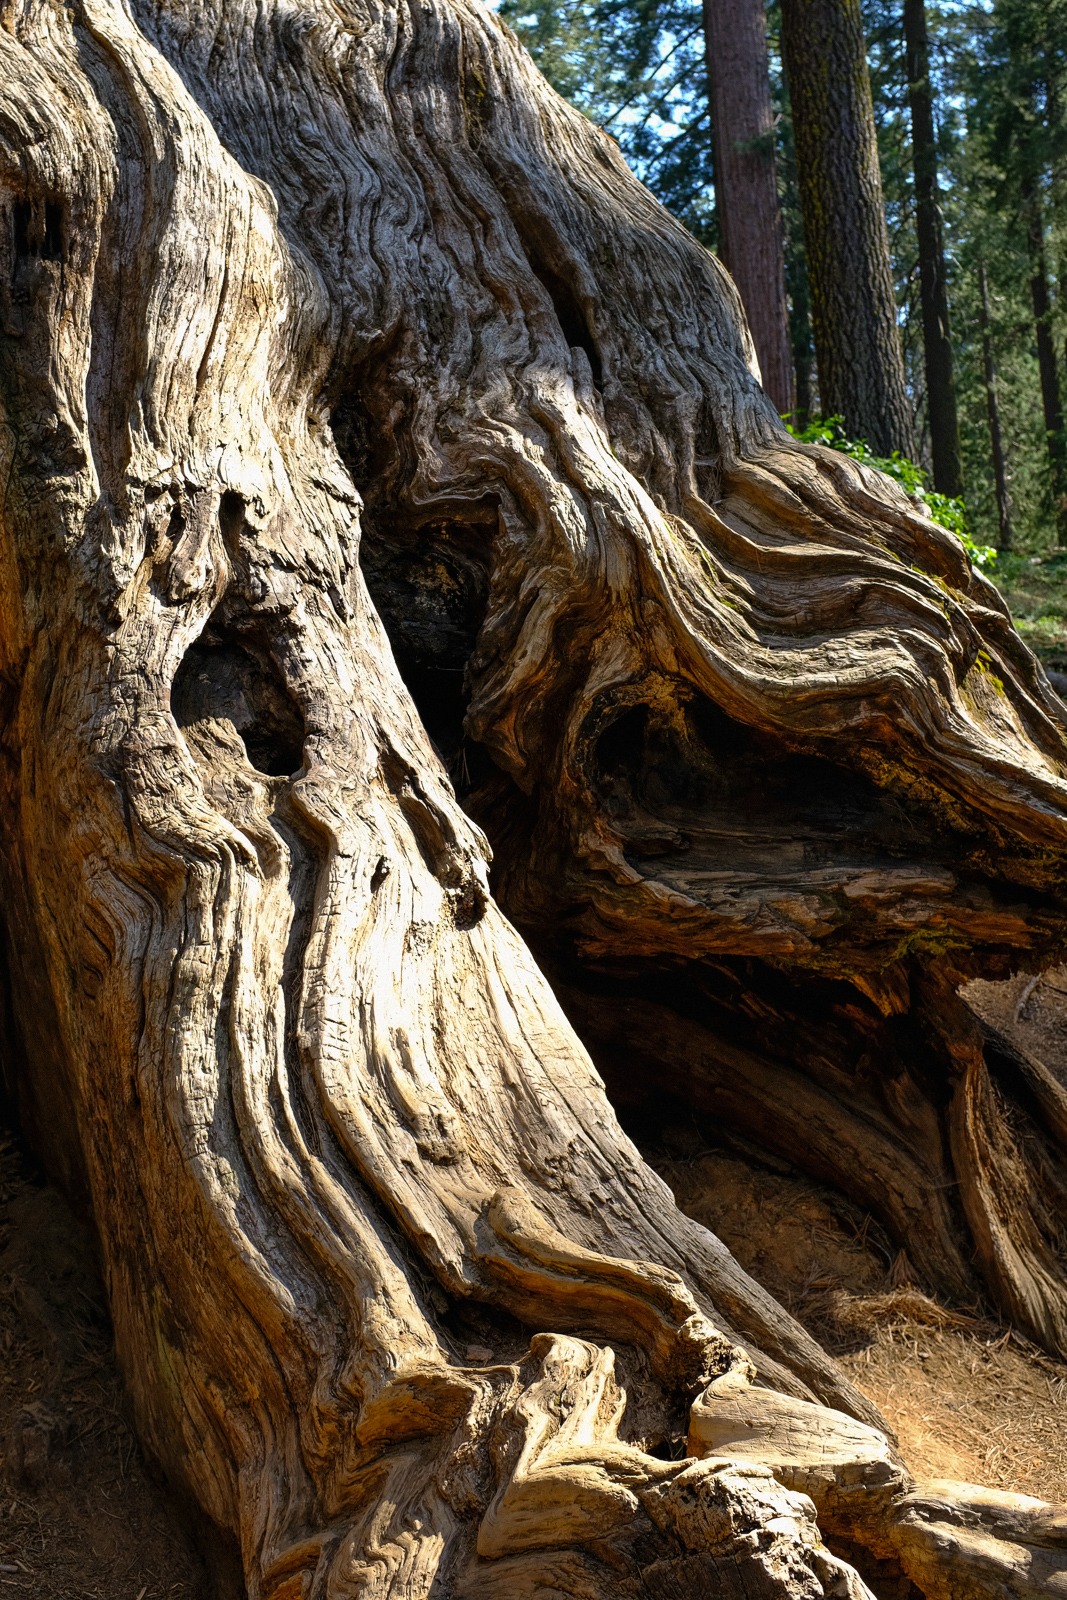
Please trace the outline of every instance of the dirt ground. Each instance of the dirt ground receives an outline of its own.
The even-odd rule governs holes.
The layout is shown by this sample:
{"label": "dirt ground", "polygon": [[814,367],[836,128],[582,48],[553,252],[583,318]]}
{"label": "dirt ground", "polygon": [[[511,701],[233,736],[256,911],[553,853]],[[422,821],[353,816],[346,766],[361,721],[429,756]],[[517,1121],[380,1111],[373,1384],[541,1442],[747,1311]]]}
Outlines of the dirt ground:
{"label": "dirt ground", "polygon": [[215,1589],[169,1496],[153,1479],[132,1434],[91,1240],[55,1189],[48,1186],[10,1134],[0,1133],[0,1598],[27,1596],[58,1600],[215,1600]]}
{"label": "dirt ground", "polygon": [[[796,1176],[784,1165],[735,1145],[732,1150],[700,1150],[695,1128],[677,1128],[667,1138],[673,1148],[646,1153],[671,1186],[680,1207],[719,1235],[751,1274],[762,1283],[832,1352],[857,1385],[877,1404],[898,1436],[903,1456],[916,1477],[951,1477],[1067,1504],[1067,1364],[1049,1357],[984,1307],[950,1308],[938,1305],[902,1279],[902,1263],[875,1222],[837,1196]],[[966,990],[969,1001],[988,1022],[1067,1081],[1067,968],[1059,968],[1035,980],[1022,975],[1005,983],[973,983]]]}
{"label": "dirt ground", "polygon": [[[796,1176],[786,1165],[742,1148],[702,1150],[695,1127],[671,1129],[665,1149],[645,1152],[673,1189],[680,1207],[721,1237],[746,1269],[795,1314],[878,1406],[898,1435],[903,1455],[916,1477],[943,1476],[1013,1490],[1058,1503],[1067,1503],[1067,1364],[1051,1358],[992,1315],[988,1307],[948,1308],[936,1304],[902,1279],[901,1262],[875,1222],[840,1198]],[[1067,1083],[1067,968],[1058,968],[1036,981],[1023,975],[1006,983],[969,984],[967,997],[982,1016],[1027,1052],[1040,1058]]]}
{"label": "dirt ground", "polygon": [[[720,1235],[744,1265],[822,1341],[887,1417],[915,1476],[951,1476],[1067,1503],[1067,1364],[1050,1358],[982,1309],[940,1307],[902,1280],[901,1262],[873,1219],[779,1163],[742,1147],[706,1149],[693,1126],[668,1130],[663,1147],[646,1153],[671,1185],[682,1208]],[[75,1600],[219,1600],[218,1587],[175,1503],[153,1475],[133,1437],[89,1236],[12,1136],[0,1130],[0,1600],[22,1596]],[[1033,983],[1024,977],[1002,985],[972,985],[969,994],[988,1019],[1067,1078],[1067,968]]]}
{"label": "dirt ground", "polygon": [[874,1400],[899,1438],[902,1455],[916,1477],[948,1477],[1017,1491],[1055,1502],[1067,1502],[1067,1365],[1049,1357],[1006,1326],[987,1317],[940,1306],[910,1286],[894,1283],[894,1260],[882,1248],[875,1229],[849,1215],[838,1198],[786,1173],[760,1168],[719,1150],[656,1160],[683,1209],[721,1236],[748,1271],[771,1290],[835,1357],[861,1390]]}

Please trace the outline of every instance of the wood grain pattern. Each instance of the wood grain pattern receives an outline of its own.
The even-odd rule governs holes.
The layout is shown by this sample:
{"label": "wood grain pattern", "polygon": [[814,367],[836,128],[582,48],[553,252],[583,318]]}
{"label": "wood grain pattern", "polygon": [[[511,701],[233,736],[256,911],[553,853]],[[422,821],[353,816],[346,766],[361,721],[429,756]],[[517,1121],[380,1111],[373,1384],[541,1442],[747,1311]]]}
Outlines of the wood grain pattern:
{"label": "wood grain pattern", "polygon": [[[751,347],[732,284],[629,175],[611,141],[551,95],[501,24],[473,3],[165,5],[7,0],[0,29],[0,289],[3,332],[0,562],[4,925],[14,1021],[8,1054],[27,1124],[55,1171],[90,1194],[122,1359],[145,1443],[239,1547],[254,1600],[306,1597],[867,1595],[861,1578],[821,1542],[814,1506],[757,1460],[682,1457],[692,1401],[729,1375],[755,1411],[803,1401],[817,1459],[848,1415],[877,1430],[880,1418],[811,1339],[674,1202],[620,1130],[599,1077],[528,950],[489,894],[487,838],[462,807],[400,674],[356,561],[365,500],[381,573],[412,552],[439,576],[411,592],[427,630],[466,589],[486,602],[469,668],[467,732],[539,814],[506,870],[515,903],[543,910],[579,886],[581,938],[593,949],[782,954],[839,970],[843,945],[870,989],[891,950],[941,918],[975,949],[1049,951],[1060,934],[1065,775],[1061,707],[960,547],[872,473],[786,439],[750,372]],[[902,774],[981,844],[1027,909],[988,904],[939,861],[759,862],[707,818],[702,848],[672,867],[677,827],[609,804],[589,773],[599,739],[630,709],[681,735],[698,695],[735,723],[790,741],[844,741],[861,769]],[[662,875],[639,864],[667,840]]]}

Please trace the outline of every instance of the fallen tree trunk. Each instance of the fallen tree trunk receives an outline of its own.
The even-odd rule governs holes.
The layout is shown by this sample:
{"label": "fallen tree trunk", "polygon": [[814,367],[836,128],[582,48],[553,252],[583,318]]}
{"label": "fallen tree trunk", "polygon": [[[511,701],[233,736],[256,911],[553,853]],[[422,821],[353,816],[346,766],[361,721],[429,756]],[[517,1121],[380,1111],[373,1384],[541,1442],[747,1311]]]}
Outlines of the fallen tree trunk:
{"label": "fallen tree trunk", "polygon": [[[252,1596],[865,1594],[860,1578],[821,1542],[806,1484],[876,1485],[868,1513],[823,1511],[853,1552],[954,1580],[951,1554],[894,1522],[890,1493],[906,1484],[870,1403],[711,1235],[681,1215],[617,1124],[598,1075],[528,951],[488,894],[489,851],[438,757],[493,836],[505,904],[581,989],[670,967],[683,986],[751,976],[752,1009],[773,1021],[763,990],[848,993],[858,1029],[902,1014],[921,953],[931,994],[950,997],[956,973],[1051,958],[1063,938],[1064,726],[1061,707],[960,547],[874,474],[787,438],[760,390],[733,285],[630,176],[613,143],[550,94],[500,23],[464,0],[357,9],[83,5],[64,11],[16,0],[0,30],[0,290],[3,333],[0,678],[8,1064],[27,1126],[55,1172],[92,1199],[121,1355],[144,1441],[219,1527],[236,1534]],[[857,1113],[852,1160],[886,1164],[920,1131],[897,1201],[902,1228],[954,1159],[968,1187],[936,1214],[929,1273],[968,1286],[970,1239],[986,1250],[994,1282],[1024,1281],[1057,1340],[1063,1281],[1047,1266],[1049,1219],[996,1192],[996,1169],[1033,1174],[1034,1154],[997,1109],[977,1035],[930,1003],[928,1056],[880,1091],[877,1051],[864,1072],[889,1109]],[[849,1084],[805,1047],[797,1063],[834,1134]],[[718,1394],[742,1402],[766,1448],[717,1453]],[[736,1094],[774,1129],[757,1030]],[[364,565],[396,656],[356,563],[365,499]],[[781,1107],[786,1143],[815,1119]],[[1025,1091],[1059,1107],[1039,1071]]]}

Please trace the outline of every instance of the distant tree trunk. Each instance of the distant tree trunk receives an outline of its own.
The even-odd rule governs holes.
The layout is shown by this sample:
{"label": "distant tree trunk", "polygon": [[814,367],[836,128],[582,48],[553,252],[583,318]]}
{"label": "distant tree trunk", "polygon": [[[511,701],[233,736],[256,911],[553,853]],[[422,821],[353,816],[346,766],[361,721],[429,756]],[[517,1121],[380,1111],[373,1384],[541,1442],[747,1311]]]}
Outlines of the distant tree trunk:
{"label": "distant tree trunk", "polygon": [[865,1194],[934,1288],[972,1297],[985,1288],[1049,1347],[1067,1348],[1062,1261],[1064,1092],[1051,1075],[984,1036],[955,991],[962,976],[1059,959],[1066,929],[1067,745],[1064,710],[960,544],[875,471],[789,437],[751,373],[739,300],[727,273],[634,180],[612,140],[552,93],[501,22],[474,0],[169,0],[12,0],[0,33],[0,901],[4,933],[0,1057],[45,1160],[91,1198],[121,1359],[141,1437],[170,1475],[239,1546],[250,1600],[872,1600],[850,1557],[927,1600],[1057,1591],[1067,1573],[1063,1528],[1047,1507],[963,1485],[911,1489],[875,1409],[817,1344],[674,1199],[623,1132],[590,1057],[488,882],[492,833],[497,889],[561,974],[568,1004],[629,1094],[678,1095]]}
{"label": "distant tree trunk", "polygon": [[1046,259],[1044,213],[1040,184],[1029,178],[1023,183],[1022,194],[1030,272],[1030,282],[1049,469],[1049,485],[1061,543],[1067,542],[1067,445],[1056,352],[1051,326],[1052,305]]}
{"label": "distant tree trunk", "polygon": [[925,0],[904,0],[904,23],[907,77],[911,119],[925,370],[934,484],[935,491],[957,498],[963,491],[962,472],[943,239],[937,175],[937,159]]}
{"label": "distant tree trunk", "polygon": [[801,263],[793,296],[793,313],[790,319],[790,329],[796,397],[794,415],[795,425],[798,430],[803,430],[811,420],[815,404],[815,370],[813,357],[810,312],[810,299],[805,268]]}
{"label": "distant tree trunk", "polygon": [[798,430],[803,430],[811,420],[815,404],[815,370],[813,358],[809,292],[805,265],[801,259],[795,279],[790,329],[794,376],[796,394],[794,415],[795,425]]}
{"label": "distant tree trunk", "polygon": [[812,337],[810,287],[804,246],[791,107],[789,103],[788,80],[783,67],[785,112],[780,143],[783,192],[784,247],[787,295],[789,302],[789,323],[796,394],[795,420],[798,428],[804,428],[812,417],[816,403],[814,358]]}
{"label": "distant tree trunk", "polygon": [[1005,551],[1012,549],[1011,498],[1008,484],[1000,421],[996,369],[992,340],[987,274],[984,261],[979,261],[979,315],[982,343],[984,380],[998,519],[998,546]]}
{"label": "distant tree trunk", "polygon": [[877,453],[914,455],[913,432],[898,331],[869,78],[858,0],[782,0],[782,40],[790,91],[822,413],[841,415],[849,436],[866,439]]}
{"label": "distant tree trunk", "polygon": [[708,80],[715,134],[715,192],[720,231],[720,255],[734,279],[751,329],[765,389],[780,414],[792,412],[795,398],[786,296],[781,222],[775,165],[774,119],[771,98],[763,0],[703,0]]}

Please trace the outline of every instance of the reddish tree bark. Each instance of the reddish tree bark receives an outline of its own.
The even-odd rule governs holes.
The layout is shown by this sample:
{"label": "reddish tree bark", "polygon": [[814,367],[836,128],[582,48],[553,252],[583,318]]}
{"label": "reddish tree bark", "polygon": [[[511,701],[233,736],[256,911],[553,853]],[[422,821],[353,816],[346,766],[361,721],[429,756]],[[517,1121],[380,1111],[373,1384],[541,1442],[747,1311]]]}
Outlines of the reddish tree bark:
{"label": "reddish tree bark", "polygon": [[785,286],[783,247],[775,165],[773,108],[771,101],[764,12],[761,0],[703,0],[708,79],[715,134],[715,186],[721,236],[720,255],[736,282],[751,330],[765,390],[781,414],[793,410],[795,396]]}

